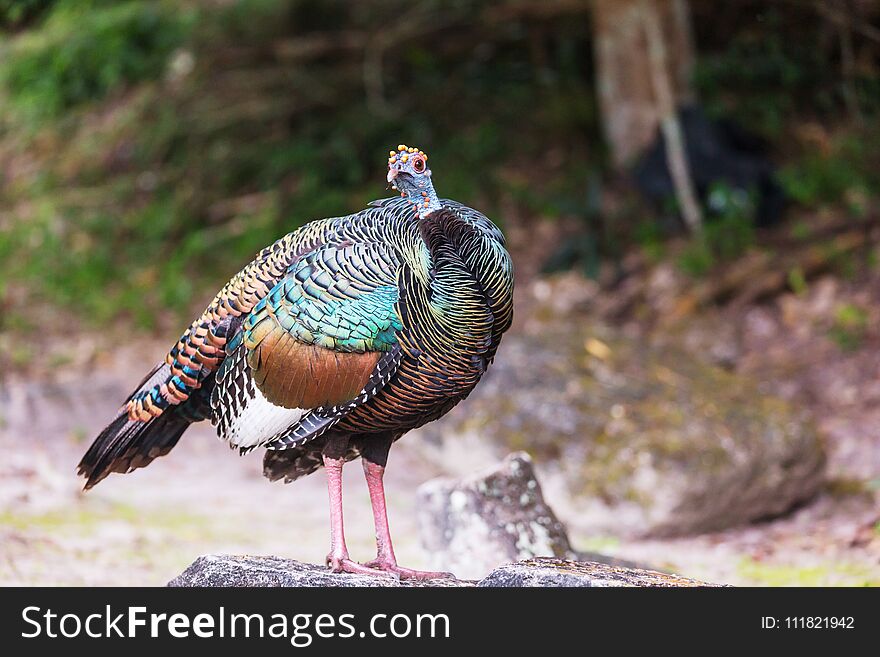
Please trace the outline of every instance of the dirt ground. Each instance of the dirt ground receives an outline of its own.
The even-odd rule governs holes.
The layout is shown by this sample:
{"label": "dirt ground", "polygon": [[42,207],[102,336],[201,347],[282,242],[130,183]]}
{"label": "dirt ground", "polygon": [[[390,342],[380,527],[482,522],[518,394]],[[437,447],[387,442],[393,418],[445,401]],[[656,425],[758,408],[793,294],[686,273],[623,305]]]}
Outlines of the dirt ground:
{"label": "dirt ground", "polygon": [[[197,556],[204,553],[275,554],[321,564],[328,549],[329,528],[324,478],[319,475],[288,485],[272,484],[261,476],[261,457],[257,453],[241,458],[218,441],[208,425],[191,431],[174,451],[174,457],[124,477],[116,476],[84,494],[73,472],[83,446],[69,439],[56,446],[32,445],[25,449],[4,441],[1,449],[3,510],[0,514],[0,585],[162,585],[185,567]],[[433,474],[412,461],[411,449],[402,448],[393,455],[394,468],[387,482],[400,561],[417,566],[425,565],[415,540],[414,491],[419,481]],[[372,520],[360,467],[354,463],[345,474],[348,541],[351,552],[364,561],[373,555]]]}
{"label": "dirt ground", "polygon": [[[101,383],[99,376],[92,389],[70,381],[47,386],[32,382],[7,384],[3,399],[4,428],[0,435],[0,585],[162,585],[204,553],[273,554],[320,563],[327,551],[329,530],[324,477],[320,473],[289,485],[269,482],[261,476],[261,457],[257,452],[241,458],[216,439],[209,425],[193,427],[170,456],[127,476],[112,476],[91,491],[83,494],[73,470],[87,443],[111,412],[119,395],[118,384]],[[576,548],[602,552],[704,580],[732,584],[802,585],[880,585],[880,542],[876,496],[861,488],[831,487],[811,503],[785,517],[709,535],[667,540],[633,540],[594,535],[579,526],[576,511],[551,492],[558,487],[547,485],[549,501],[569,527]],[[400,562],[415,567],[429,567],[417,537],[415,491],[420,482],[445,473],[431,460],[418,435],[401,440],[392,452],[387,477],[392,529]],[[345,474],[347,539],[356,559],[367,560],[374,552],[372,521],[360,466],[351,463]]]}

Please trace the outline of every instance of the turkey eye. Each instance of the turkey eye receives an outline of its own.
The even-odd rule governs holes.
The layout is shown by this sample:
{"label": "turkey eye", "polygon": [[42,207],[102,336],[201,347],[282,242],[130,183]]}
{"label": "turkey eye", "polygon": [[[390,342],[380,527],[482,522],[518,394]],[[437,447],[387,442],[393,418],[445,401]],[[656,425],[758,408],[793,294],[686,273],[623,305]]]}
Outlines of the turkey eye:
{"label": "turkey eye", "polygon": [[418,173],[424,172],[425,168],[425,164],[424,160],[420,159],[416,159],[413,163],[413,169]]}

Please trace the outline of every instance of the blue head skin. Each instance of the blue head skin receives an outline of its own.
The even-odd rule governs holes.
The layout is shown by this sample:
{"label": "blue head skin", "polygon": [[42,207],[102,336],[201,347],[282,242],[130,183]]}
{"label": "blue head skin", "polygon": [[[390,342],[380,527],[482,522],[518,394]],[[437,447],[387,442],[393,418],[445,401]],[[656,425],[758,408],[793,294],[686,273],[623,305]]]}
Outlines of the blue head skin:
{"label": "blue head skin", "polygon": [[399,190],[402,196],[413,204],[415,213],[421,220],[425,218],[442,207],[434,189],[431,178],[431,172],[427,165],[427,155],[415,148],[401,144],[396,151],[390,151],[387,180],[391,184],[393,189]]}

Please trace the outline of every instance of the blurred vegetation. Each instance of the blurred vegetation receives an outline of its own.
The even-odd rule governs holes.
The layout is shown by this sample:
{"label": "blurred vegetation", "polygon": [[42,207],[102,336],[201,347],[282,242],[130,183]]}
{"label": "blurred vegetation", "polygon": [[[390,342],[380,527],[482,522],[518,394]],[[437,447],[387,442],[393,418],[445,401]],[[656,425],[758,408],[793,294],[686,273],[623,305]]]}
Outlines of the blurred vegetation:
{"label": "blurred vegetation", "polygon": [[[627,200],[614,212],[604,212],[601,201],[611,183],[596,108],[589,15],[500,14],[489,0],[345,2],[341,0],[25,0],[0,2],[0,297],[8,310],[0,319],[0,328],[28,331],[38,321],[34,307],[63,308],[84,322],[128,321],[148,329],[168,313],[190,312],[194,299],[205,299],[258,249],[308,220],[359,210],[369,199],[384,196],[384,160],[389,146],[412,142],[429,152],[440,192],[482,208],[503,225],[505,207],[533,220],[558,217],[582,221],[586,231],[568,259],[582,261],[587,274],[596,274],[598,258],[622,253],[629,244],[643,244],[661,254],[669,233],[648,219],[640,202]],[[714,115],[732,118],[770,140],[786,193],[803,206],[836,205],[862,216],[870,213],[880,189],[876,118],[880,103],[875,53],[863,60],[855,78],[845,82],[854,90],[859,117],[853,117],[826,20],[810,12],[792,12],[785,2],[742,2],[722,21],[712,3],[692,3],[699,61],[695,81],[702,101]],[[681,268],[704,276],[717,261],[734,258],[755,244],[754,202],[718,185],[711,194],[717,205],[706,233],[679,256]]]}
{"label": "blurred vegetation", "polygon": [[[495,208],[500,189],[537,212],[555,214],[578,208],[579,180],[589,143],[598,143],[589,76],[589,47],[583,28],[573,25],[547,45],[547,65],[533,71],[523,25],[513,26],[475,49],[471,39],[447,39],[442,53],[435,52],[418,37],[421,30],[435,29],[436,2],[408,15],[414,32],[382,44],[382,101],[364,94],[363,46],[346,44],[347,33],[367,35],[399,14],[409,3],[286,2],[281,0],[243,0],[231,3],[60,1],[40,4],[41,15],[3,41],[0,69],[3,111],[1,155],[5,166],[0,278],[19,288],[6,294],[67,305],[95,323],[124,315],[148,327],[161,309],[184,310],[207,280],[211,286],[243,264],[258,249],[307,220],[359,210],[368,199],[384,196],[384,159],[389,146],[406,140],[429,150],[442,193]],[[550,179],[539,193],[531,180],[504,171],[505,164],[549,156],[571,166],[573,175]],[[443,10],[450,35],[483,3],[462,2]],[[535,128],[510,140],[525,121]],[[7,323],[28,322],[26,316],[5,318]]]}
{"label": "blurred vegetation", "polygon": [[[842,75],[834,24],[813,13],[804,3],[742,0],[724,6],[719,16],[715,3],[693,3],[700,55],[694,75],[694,82],[701,99],[709,111],[718,116],[730,117],[766,138],[776,140],[790,135],[793,117],[800,121],[811,119],[826,123],[836,121],[846,104],[847,83]],[[880,81],[875,70],[863,65],[850,83],[862,112],[874,115],[880,108]]]}
{"label": "blurred vegetation", "polygon": [[860,347],[869,329],[868,314],[866,310],[856,305],[850,303],[839,306],[834,317],[834,323],[830,330],[830,336],[843,351],[855,351]]}
{"label": "blurred vegetation", "polygon": [[58,117],[64,112],[83,103],[100,99],[119,86],[157,77],[164,71],[169,54],[185,39],[192,22],[193,12],[177,12],[173,3],[111,2],[104,0],[63,0],[55,3],[39,30],[29,32],[12,42],[0,70],[0,81],[7,93],[7,107],[25,124]]}
{"label": "blurred vegetation", "polygon": [[874,128],[869,130],[860,130],[855,134],[846,133],[832,140],[822,149],[815,148],[809,149],[783,168],[780,178],[787,193],[795,201],[805,206],[813,206],[841,202],[845,204],[848,210],[860,216],[866,215],[869,209],[869,202],[880,194],[880,150],[876,146],[880,131]]}
{"label": "blurred vegetation", "polygon": [[754,192],[748,193],[733,189],[727,184],[719,182],[711,186],[708,197],[708,208],[712,213],[710,221],[701,235],[694,237],[679,256],[679,266],[685,272],[693,276],[701,276],[707,273],[718,260],[731,260],[741,255],[755,243],[756,200]]}
{"label": "blurred vegetation", "polygon": [[[880,111],[880,75],[876,35],[880,33],[870,25],[851,75],[847,75],[840,50],[842,26],[856,34],[861,26],[857,22],[842,25],[829,18],[826,7],[844,9],[844,3],[815,3],[809,8],[802,2],[742,0],[719,7],[713,3],[692,2],[699,57],[694,73],[694,85],[704,107],[717,118],[730,119],[768,141],[779,169],[778,180],[788,198],[801,208],[813,210],[830,207],[861,220],[876,212],[877,199],[880,195],[880,129],[876,121]],[[718,262],[733,259],[756,245],[755,210],[747,205],[723,211],[717,225],[686,248],[679,265],[690,274],[704,275]],[[791,288],[796,292],[804,272],[790,273]],[[855,20],[852,16],[836,14],[830,18]]]}

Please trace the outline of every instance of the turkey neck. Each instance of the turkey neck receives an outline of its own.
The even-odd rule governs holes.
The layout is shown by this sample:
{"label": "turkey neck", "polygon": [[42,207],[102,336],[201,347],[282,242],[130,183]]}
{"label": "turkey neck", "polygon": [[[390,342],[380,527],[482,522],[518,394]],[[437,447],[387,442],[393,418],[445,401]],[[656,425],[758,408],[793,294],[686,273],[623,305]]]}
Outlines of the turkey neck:
{"label": "turkey neck", "polygon": [[435,329],[442,332],[446,346],[473,356],[484,354],[491,349],[493,318],[490,300],[481,283],[485,275],[480,266],[489,263],[479,255],[490,248],[487,243],[491,238],[450,209],[444,207],[419,220],[419,231],[430,255],[428,294],[429,309],[437,324]]}

